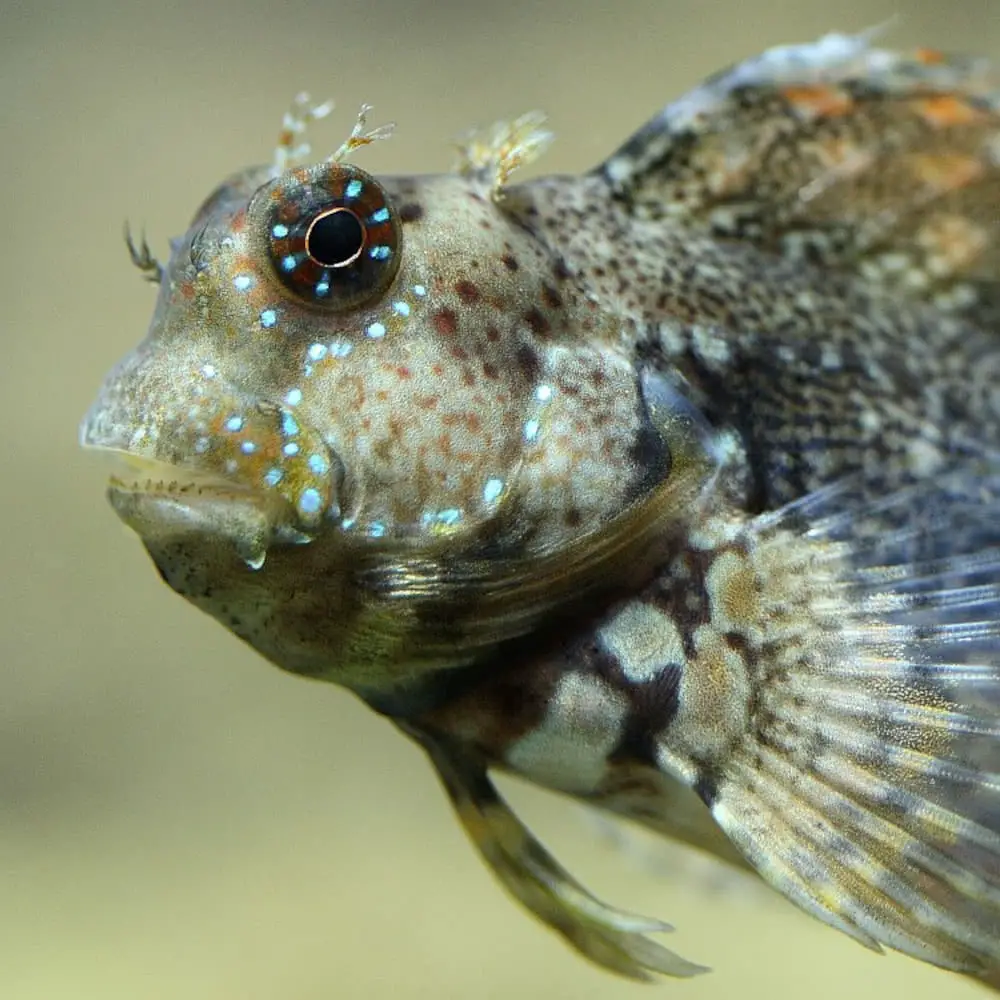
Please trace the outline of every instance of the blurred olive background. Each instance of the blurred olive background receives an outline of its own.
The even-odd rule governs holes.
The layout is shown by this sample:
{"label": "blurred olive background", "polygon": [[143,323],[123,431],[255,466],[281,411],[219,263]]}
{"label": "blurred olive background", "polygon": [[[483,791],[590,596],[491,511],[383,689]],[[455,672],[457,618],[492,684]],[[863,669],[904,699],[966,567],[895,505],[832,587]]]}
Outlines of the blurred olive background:
{"label": "blurred olive background", "polygon": [[[298,89],[338,97],[338,113],[314,135],[321,150],[341,141],[362,99],[400,124],[394,141],[359,154],[367,169],[412,173],[450,168],[450,140],[467,127],[540,106],[549,112],[559,139],[543,165],[550,171],[577,171],[598,161],[662,104],[713,71],[770,44],[806,40],[832,29],[860,29],[900,13],[891,42],[1000,54],[1000,1],[902,3],[754,0],[613,2],[246,0],[61,0],[6,3],[2,8],[0,119],[6,238],[0,250],[4,343],[0,374],[3,462],[0,735],[0,998],[223,1000],[351,998],[623,998],[655,995],[590,968],[506,899],[469,848],[420,753],[344,692],[283,675],[170,593],[102,498],[103,468],[76,448],[76,426],[104,372],[144,332],[154,293],[128,264],[120,232],[126,217],[163,253],[210,187],[233,169],[269,157],[282,114]],[[728,875],[676,848],[638,840],[624,851],[575,806],[513,786],[514,801],[564,861],[607,899],[675,922],[674,948],[716,969],[695,982],[662,984],[658,993],[691,1000],[739,996],[963,998],[978,994],[973,984],[895,956],[879,958],[790,908],[761,886]]]}

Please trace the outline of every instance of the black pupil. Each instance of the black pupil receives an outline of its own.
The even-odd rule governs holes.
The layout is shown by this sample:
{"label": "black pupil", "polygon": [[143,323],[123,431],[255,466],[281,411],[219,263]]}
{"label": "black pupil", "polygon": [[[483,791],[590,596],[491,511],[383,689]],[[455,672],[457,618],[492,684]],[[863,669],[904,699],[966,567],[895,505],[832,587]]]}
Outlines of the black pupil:
{"label": "black pupil", "polygon": [[365,231],[359,218],[349,209],[340,209],[323,216],[316,220],[309,231],[306,248],[310,256],[321,265],[331,267],[342,266],[354,260],[363,246],[365,238]]}

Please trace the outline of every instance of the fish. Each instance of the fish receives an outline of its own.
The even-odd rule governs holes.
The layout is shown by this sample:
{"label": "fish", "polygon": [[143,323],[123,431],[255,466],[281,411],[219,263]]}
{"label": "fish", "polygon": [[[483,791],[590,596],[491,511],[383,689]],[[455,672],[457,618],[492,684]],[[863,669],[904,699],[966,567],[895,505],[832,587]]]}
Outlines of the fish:
{"label": "fish", "polygon": [[896,53],[866,31],[773,48],[720,72],[667,106],[600,164],[580,174],[514,178],[552,143],[545,116],[535,111],[461,137],[453,172],[374,177],[354,162],[361,148],[389,137],[390,126],[370,127],[368,105],[334,154],[314,158],[305,132],[332,109],[299,94],[286,115],[272,163],[237,171],[211,192],[164,262],[128,235],[131,260],[159,291],[146,338],[111,370],[80,427],[81,444],[114,462],[106,493],[115,512],[138,536],[166,584],[282,670],[349,689],[423,749],[479,855],[513,898],[598,966],[638,980],[706,971],[651,937],[670,926],[601,902],[556,861],[499,794],[490,774],[507,773],[632,821],[759,875],[794,904],[874,951],[888,949],[994,983],[1000,966],[1000,214],[1000,104],[985,63],[928,49]]}

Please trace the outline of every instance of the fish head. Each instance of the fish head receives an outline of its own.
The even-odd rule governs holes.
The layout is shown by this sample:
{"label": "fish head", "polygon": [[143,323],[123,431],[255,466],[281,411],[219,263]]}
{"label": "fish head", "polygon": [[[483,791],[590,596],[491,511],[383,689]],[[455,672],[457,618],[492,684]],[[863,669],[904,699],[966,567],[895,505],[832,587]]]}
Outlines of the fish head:
{"label": "fish head", "polygon": [[[81,426],[81,443],[126,460],[108,488],[113,507],[142,538],[167,581],[285,667],[317,674],[318,663],[406,659],[414,649],[410,627],[385,640],[386,600],[410,608],[400,595],[430,597],[451,588],[468,598],[506,579],[511,594],[520,580],[561,580],[553,595],[574,592],[575,578],[562,559],[650,495],[675,465],[661,406],[652,404],[622,335],[623,318],[599,306],[531,224],[530,188],[501,198],[476,174],[377,178],[350,163],[329,160],[289,170],[251,169],[226,180],[202,205],[162,271],[157,305],[147,336],[109,375]],[[500,603],[476,643],[529,630],[537,608],[551,606],[537,594]],[[468,656],[453,636],[441,642],[437,662]],[[378,606],[377,623],[355,621],[357,610]],[[574,558],[597,574],[600,559]]]}

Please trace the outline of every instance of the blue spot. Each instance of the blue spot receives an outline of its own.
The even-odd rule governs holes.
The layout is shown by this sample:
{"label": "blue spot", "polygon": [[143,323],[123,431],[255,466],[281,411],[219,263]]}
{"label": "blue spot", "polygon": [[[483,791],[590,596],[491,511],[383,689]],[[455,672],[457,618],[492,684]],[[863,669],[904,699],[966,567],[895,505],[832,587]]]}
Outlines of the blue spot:
{"label": "blue spot", "polygon": [[299,388],[294,388],[288,392],[286,396],[286,403],[291,406],[296,406],[300,404],[302,400],[302,392]]}
{"label": "blue spot", "polygon": [[437,517],[438,521],[446,525],[453,525],[461,519],[461,510],[454,508],[448,508],[439,512]]}
{"label": "blue spot", "polygon": [[299,452],[299,446],[295,441],[284,444],[283,451],[286,456],[293,456]]}
{"label": "blue spot", "polygon": [[273,309],[266,309],[261,311],[260,316],[260,323],[263,328],[272,328],[277,322],[277,312]]}
{"label": "blue spot", "polygon": [[256,448],[255,442],[251,441],[244,441],[241,445],[241,450],[246,454],[250,454],[254,452]]}
{"label": "blue spot", "polygon": [[305,514],[315,514],[322,508],[322,499],[319,491],[314,488],[310,487],[302,491],[298,502],[298,506],[301,512]]}
{"label": "blue spot", "polygon": [[372,537],[382,537],[385,535],[386,531],[385,525],[380,522],[375,521],[370,523],[367,530],[367,534]]}
{"label": "blue spot", "polygon": [[292,414],[284,413],[282,416],[282,430],[285,435],[290,437],[298,434],[300,428]]}
{"label": "blue spot", "polygon": [[270,468],[264,477],[264,481],[267,486],[276,486],[283,479],[283,472],[277,468]]}
{"label": "blue spot", "polygon": [[363,188],[363,183],[358,179],[352,179],[347,185],[345,191],[345,197],[351,199],[357,198],[360,194]]}
{"label": "blue spot", "polygon": [[486,481],[483,491],[483,498],[485,503],[489,504],[494,502],[503,492],[504,484],[502,480],[497,478],[492,478]]}
{"label": "blue spot", "polygon": [[317,296],[325,296],[329,293],[330,285],[327,280],[320,280],[315,287],[315,292]]}
{"label": "blue spot", "polygon": [[329,472],[329,463],[326,458],[318,454],[312,454],[308,460],[308,464],[311,471],[316,475],[323,476]]}
{"label": "blue spot", "polygon": [[387,260],[391,255],[391,248],[387,245],[376,245],[369,250],[369,255],[372,259],[379,260]]}
{"label": "blue spot", "polygon": [[204,437],[201,437],[196,440],[194,444],[194,449],[196,453],[203,453],[207,451],[210,443],[208,439]]}
{"label": "blue spot", "polygon": [[331,356],[338,358],[345,357],[350,354],[353,348],[349,342],[335,341],[329,345],[329,349]]}
{"label": "blue spot", "polygon": [[272,231],[272,235],[276,238],[282,238],[287,237],[289,233],[289,229],[287,225],[281,224],[280,223],[273,226]]}
{"label": "blue spot", "polygon": [[416,295],[420,297],[426,296],[427,292],[426,287],[421,284],[413,285],[413,290]]}
{"label": "blue spot", "polygon": [[320,361],[325,357],[328,351],[327,347],[320,343],[313,343],[308,349],[308,357],[314,361]]}
{"label": "blue spot", "polygon": [[241,274],[234,277],[233,284],[236,289],[240,291],[246,291],[253,285],[253,278],[249,275]]}
{"label": "blue spot", "polygon": [[293,255],[287,255],[282,260],[281,264],[283,271],[290,272],[294,270],[297,264],[296,257]]}
{"label": "blue spot", "polygon": [[369,222],[376,223],[383,223],[389,220],[389,211],[387,207],[382,207],[370,215]]}
{"label": "blue spot", "polygon": [[529,442],[532,442],[537,439],[540,429],[540,422],[536,419],[529,419],[524,425],[523,431],[525,440]]}
{"label": "blue spot", "polygon": [[244,422],[242,417],[234,416],[227,420],[225,425],[227,430],[234,432],[236,432],[242,429]]}
{"label": "blue spot", "polygon": [[411,310],[409,304],[403,301],[396,301],[393,306],[394,311],[399,315],[404,317],[409,316]]}
{"label": "blue spot", "polygon": [[385,326],[379,322],[374,322],[367,327],[366,332],[369,337],[376,339],[384,337],[386,332]]}

